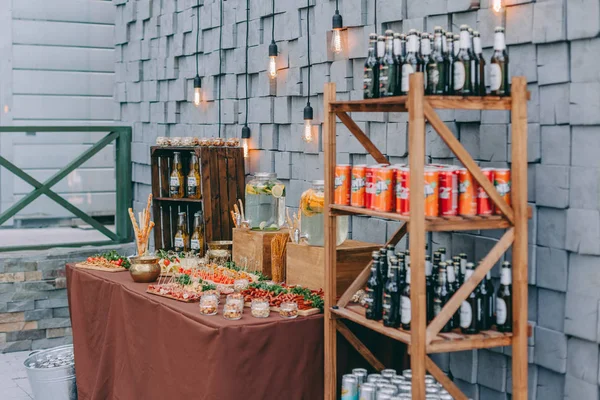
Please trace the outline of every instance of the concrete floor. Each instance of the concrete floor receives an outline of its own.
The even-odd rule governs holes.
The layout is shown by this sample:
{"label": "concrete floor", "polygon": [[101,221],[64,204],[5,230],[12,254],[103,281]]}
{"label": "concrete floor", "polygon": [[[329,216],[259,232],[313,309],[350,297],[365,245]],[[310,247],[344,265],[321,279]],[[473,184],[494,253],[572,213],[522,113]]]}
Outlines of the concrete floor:
{"label": "concrete floor", "polygon": [[27,376],[26,370],[23,365],[23,361],[29,356],[29,351],[17,352],[4,354],[0,354],[0,398],[3,400],[31,400],[33,397]]}
{"label": "concrete floor", "polygon": [[[16,229],[0,229],[0,245],[3,247],[23,246],[29,244],[53,244],[76,243],[91,242],[109,240],[106,236],[92,228],[82,228],[59,227],[55,228]],[[115,225],[110,226],[106,226],[110,231],[115,231]]]}

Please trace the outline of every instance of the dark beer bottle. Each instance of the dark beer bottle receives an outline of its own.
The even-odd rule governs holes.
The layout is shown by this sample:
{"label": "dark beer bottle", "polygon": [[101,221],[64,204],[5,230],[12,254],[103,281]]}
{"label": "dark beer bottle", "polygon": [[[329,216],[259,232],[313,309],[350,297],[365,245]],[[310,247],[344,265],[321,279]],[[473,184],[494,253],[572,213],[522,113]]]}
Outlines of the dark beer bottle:
{"label": "dark beer bottle", "polygon": [[363,88],[363,93],[364,99],[379,98],[379,88],[378,84],[379,80],[379,71],[376,54],[377,36],[376,34],[370,34],[369,39],[368,55],[364,65]]}
{"label": "dark beer bottle", "polygon": [[460,50],[460,35],[456,34],[453,34],[453,44],[454,42],[453,51],[453,55],[455,59],[456,59]]}
{"label": "dark beer bottle", "polygon": [[492,322],[493,326],[495,323],[496,295],[496,291],[491,277],[491,271],[487,272],[485,280],[486,290],[490,298],[488,313]]}
{"label": "dark beer bottle", "polygon": [[379,85],[380,97],[389,97],[395,95],[397,72],[397,67],[393,53],[393,30],[386,30],[385,35],[385,50],[379,66]]}
{"label": "dark beer bottle", "polygon": [[379,252],[374,251],[372,264],[370,270],[370,275],[367,282],[365,304],[366,309],[365,314],[366,318],[372,320],[380,320],[382,316],[382,283],[379,274]]}
{"label": "dark beer bottle", "polygon": [[454,36],[452,32],[446,32],[446,48],[444,52],[445,77],[446,81],[445,94],[453,94],[453,66],[455,57],[454,54]]}
{"label": "dark beer bottle", "polygon": [[418,72],[422,72],[424,75],[423,79],[424,83],[424,90],[426,90],[428,81],[427,66],[429,64],[431,57],[431,43],[430,38],[428,33],[421,33],[420,50],[420,57],[418,67]]}
{"label": "dark beer bottle", "polygon": [[429,255],[425,255],[425,264],[426,286],[426,299],[427,321],[430,322],[434,317],[434,281],[432,277],[432,269],[433,267]]}
{"label": "dark beer bottle", "polygon": [[494,292],[488,293],[488,287],[486,284],[486,279],[483,279],[478,286],[481,294],[481,301],[480,305],[481,309],[480,311],[481,317],[480,330],[488,330],[492,328],[493,322],[493,314],[490,314],[490,310],[493,302]]}
{"label": "dark beer bottle", "polygon": [[496,320],[497,330],[501,332],[512,332],[512,274],[510,262],[506,261],[502,265],[500,286],[497,293],[496,300]]}
{"label": "dark beer bottle", "polygon": [[507,96],[510,94],[509,71],[509,59],[506,50],[504,31],[503,27],[497,27],[495,30],[494,45],[494,52],[491,59],[489,73],[490,71],[490,94],[498,96]]}
{"label": "dark beer bottle", "polygon": [[[460,326],[463,333],[468,334],[474,334],[479,332],[480,313],[479,313],[480,309],[481,297],[478,285],[470,294],[467,299],[462,302],[460,310]],[[474,263],[467,263],[466,276],[466,281],[470,278],[474,271]]]}
{"label": "dark beer bottle", "polygon": [[467,258],[467,254],[465,253],[460,253],[459,255],[461,259],[460,269],[461,271],[461,284],[463,284],[466,280],[466,272]]}
{"label": "dark beer bottle", "polygon": [[418,61],[417,52],[418,38],[415,29],[410,29],[407,40],[407,49],[406,56],[401,68],[401,94],[404,95],[408,94],[409,88],[409,77],[412,73],[417,72],[418,68]]}
{"label": "dark beer bottle", "polygon": [[441,261],[443,262],[446,262],[446,252],[447,252],[445,247],[441,247],[436,250],[440,253],[441,257]]}
{"label": "dark beer bottle", "polygon": [[453,290],[456,291],[459,289],[462,284],[460,276],[461,276],[460,271],[460,261],[453,261],[452,266],[453,264],[453,272],[455,279],[453,287]]}
{"label": "dark beer bottle", "polygon": [[381,247],[379,253],[379,258],[380,280],[383,286],[384,286],[387,280],[388,272],[388,263],[387,250],[385,247]]}
{"label": "dark beer bottle", "polygon": [[473,37],[474,51],[477,62],[477,81],[478,83],[474,90],[478,96],[486,96],[485,75],[485,65],[486,63],[482,53],[482,47],[480,33],[477,31],[473,31]]}
{"label": "dark beer bottle", "polygon": [[[449,299],[450,296],[447,281],[447,277],[446,272],[447,264],[444,262],[440,262],[438,269],[438,279],[434,291],[434,318],[441,313],[443,308]],[[448,332],[452,330],[452,320],[451,318],[442,329],[441,332]]]}
{"label": "dark beer bottle", "polygon": [[433,51],[427,65],[427,77],[428,77],[426,89],[426,94],[437,95],[441,95],[445,93],[445,79],[446,75],[445,70],[445,62],[442,47],[442,28],[438,26],[434,30],[434,36]]}
{"label": "dark beer bottle", "polygon": [[472,92],[471,95],[479,95],[478,89],[478,85],[479,79],[478,73],[479,69],[478,60],[475,54],[474,47],[474,33],[473,29],[469,27],[468,29],[469,35],[469,54],[471,61],[470,66],[471,64],[471,88]]}
{"label": "dark beer bottle", "polygon": [[399,286],[400,290],[401,290],[404,284],[405,274],[405,260],[404,253],[400,252],[396,253],[396,255],[398,260],[399,270]]}
{"label": "dark beer bottle", "polygon": [[404,61],[404,55],[406,42],[406,38],[404,34],[394,33],[393,48],[394,57],[396,66],[396,73],[394,93],[396,95],[400,95],[401,91],[401,67]]}
{"label": "dark beer bottle", "polygon": [[467,25],[462,25],[460,29],[460,47],[459,52],[454,63],[453,73],[454,75],[454,93],[457,95],[472,95],[472,82],[471,78],[472,74],[472,60],[469,49],[470,45],[470,37]]}
{"label": "dark beer bottle", "polygon": [[[449,294],[448,298],[451,298],[454,294],[459,288],[458,282],[456,280],[456,271],[459,270],[459,263],[455,263],[452,266],[452,263],[448,263],[446,272],[447,276]],[[452,324],[452,329],[460,327],[460,310],[457,310],[453,316],[451,320]]]}
{"label": "dark beer bottle", "polygon": [[437,282],[437,279],[439,264],[442,260],[442,256],[440,252],[436,250],[433,254],[433,263],[432,278],[434,282]]}
{"label": "dark beer bottle", "polygon": [[384,326],[396,328],[400,326],[400,289],[398,285],[399,277],[398,259],[395,256],[390,259],[390,264],[388,278],[384,289],[383,300],[383,324]]}
{"label": "dark beer bottle", "polygon": [[402,288],[400,306],[401,304],[401,325],[402,329],[406,330],[410,330],[411,324],[411,292],[410,288],[411,284],[410,271],[410,263],[406,263],[405,267],[406,271],[406,277],[404,287]]}

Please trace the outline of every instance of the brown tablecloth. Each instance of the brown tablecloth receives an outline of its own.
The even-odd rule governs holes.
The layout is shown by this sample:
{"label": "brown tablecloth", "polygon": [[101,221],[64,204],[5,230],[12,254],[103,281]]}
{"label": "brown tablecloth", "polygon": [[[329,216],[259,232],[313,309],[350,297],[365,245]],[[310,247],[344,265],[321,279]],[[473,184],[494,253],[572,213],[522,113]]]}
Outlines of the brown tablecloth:
{"label": "brown tablecloth", "polygon": [[144,293],[148,284],[134,283],[127,272],[114,273],[85,270],[67,265],[68,294],[73,330],[77,383],[80,400],[148,400],[155,399],[182,400],[186,399],[203,400],[318,400],[323,398],[323,315],[283,320],[276,313],[263,320],[252,318],[247,310],[240,321],[227,321],[220,315],[208,317],[200,315],[197,303],[184,303]]}

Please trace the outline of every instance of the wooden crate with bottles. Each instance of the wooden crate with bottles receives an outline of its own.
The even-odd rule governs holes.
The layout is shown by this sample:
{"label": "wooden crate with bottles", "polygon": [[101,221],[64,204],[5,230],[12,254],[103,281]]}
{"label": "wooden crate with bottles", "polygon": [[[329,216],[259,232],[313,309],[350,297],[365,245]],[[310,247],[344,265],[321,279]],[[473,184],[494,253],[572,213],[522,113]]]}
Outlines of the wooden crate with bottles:
{"label": "wooden crate with bottles", "polygon": [[231,240],[233,223],[229,212],[238,199],[244,199],[245,169],[242,147],[196,146],[192,147],[152,146],[151,151],[152,191],[154,197],[153,210],[155,224],[155,249],[178,250],[200,247],[203,251],[208,241]]}

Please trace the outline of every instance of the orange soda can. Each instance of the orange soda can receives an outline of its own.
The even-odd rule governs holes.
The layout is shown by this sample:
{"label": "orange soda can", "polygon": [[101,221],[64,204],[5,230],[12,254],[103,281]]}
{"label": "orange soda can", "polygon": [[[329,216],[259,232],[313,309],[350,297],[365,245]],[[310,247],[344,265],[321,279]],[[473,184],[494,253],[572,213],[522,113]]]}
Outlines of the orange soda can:
{"label": "orange soda can", "polygon": [[[477,215],[492,215],[493,211],[493,203],[489,197],[489,196],[482,187],[478,184],[477,197]],[[484,175],[490,182],[494,182],[494,168],[483,168],[482,171]]]}
{"label": "orange soda can", "polygon": [[458,214],[465,216],[473,216],[477,215],[477,185],[469,171],[465,168],[459,168],[458,171],[459,195],[458,208]]}
{"label": "orange soda can", "polygon": [[351,184],[351,201],[350,199],[351,206],[365,208],[366,187],[365,189],[366,182],[366,165],[357,165],[352,167],[351,173],[352,177]]}
{"label": "orange soda can", "polygon": [[409,215],[410,195],[409,197],[410,189],[410,171],[409,167],[400,167],[396,169],[396,213],[404,215]]}
{"label": "orange soda can", "polygon": [[[496,189],[500,195],[506,202],[510,207],[511,203],[511,173],[510,169],[503,168],[501,169],[495,169],[494,174],[494,185]],[[499,208],[495,206],[495,214],[502,214]]]}
{"label": "orange soda can", "polygon": [[426,217],[437,217],[439,209],[439,192],[438,188],[439,172],[438,168],[426,166],[424,173],[424,180],[425,214]]}
{"label": "orange soda can", "polygon": [[350,205],[351,174],[351,165],[337,165],[335,169],[335,189],[334,200],[335,204],[342,205]]}
{"label": "orange soda can", "polygon": [[374,174],[375,180],[375,187],[374,208],[376,211],[389,212],[393,210],[394,202],[393,193],[394,195],[394,169],[388,166],[384,167],[380,167],[376,169]]}
{"label": "orange soda can", "polygon": [[457,204],[458,198],[458,177],[456,173],[456,168],[448,165],[447,167],[439,170],[439,215],[444,216],[453,216],[457,215],[458,208]]}

